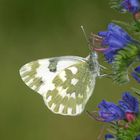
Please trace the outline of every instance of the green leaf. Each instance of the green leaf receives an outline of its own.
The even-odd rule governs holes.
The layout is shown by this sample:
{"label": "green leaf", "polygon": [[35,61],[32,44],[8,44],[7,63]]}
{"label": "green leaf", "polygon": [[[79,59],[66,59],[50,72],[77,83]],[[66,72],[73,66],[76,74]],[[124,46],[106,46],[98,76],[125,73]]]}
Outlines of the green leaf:
{"label": "green leaf", "polygon": [[119,52],[115,55],[113,65],[112,63],[113,75],[113,79],[116,83],[121,84],[119,85],[125,84],[129,82],[128,71],[128,70],[132,63],[136,62],[137,59],[139,59],[140,51],[140,47],[132,44],[129,44],[128,46],[118,51]]}
{"label": "green leaf", "polygon": [[119,4],[123,1],[121,0],[110,0],[110,3],[109,3],[111,7],[112,8],[120,12],[122,12],[122,6]]}
{"label": "green leaf", "polygon": [[128,128],[122,127],[118,130],[117,136],[118,140],[135,140],[136,136],[140,135],[140,130],[139,132],[140,128],[140,118],[138,115],[136,119],[136,120],[130,123],[129,122],[129,127]]}
{"label": "green leaf", "polygon": [[140,90],[132,87],[131,89],[138,95],[140,96]]}

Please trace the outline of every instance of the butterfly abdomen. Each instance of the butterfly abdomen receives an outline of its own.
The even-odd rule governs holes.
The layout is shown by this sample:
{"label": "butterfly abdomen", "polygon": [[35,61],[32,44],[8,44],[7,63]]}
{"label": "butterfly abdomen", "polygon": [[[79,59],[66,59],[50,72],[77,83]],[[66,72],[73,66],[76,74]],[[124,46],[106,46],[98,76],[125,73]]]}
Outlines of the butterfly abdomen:
{"label": "butterfly abdomen", "polygon": [[98,56],[96,52],[92,52],[92,54],[91,52],[88,58],[88,62],[90,70],[91,72],[92,70],[93,74],[97,74],[97,76],[100,76],[100,66],[98,60]]}

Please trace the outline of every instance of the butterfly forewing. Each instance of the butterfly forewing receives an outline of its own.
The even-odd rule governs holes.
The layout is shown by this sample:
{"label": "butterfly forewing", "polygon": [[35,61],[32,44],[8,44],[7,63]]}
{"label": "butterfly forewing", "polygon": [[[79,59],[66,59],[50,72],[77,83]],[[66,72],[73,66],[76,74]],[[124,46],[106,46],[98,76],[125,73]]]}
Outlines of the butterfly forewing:
{"label": "butterfly forewing", "polygon": [[62,57],[58,57],[46,59],[43,59],[35,61],[28,63],[21,68],[20,70],[20,74],[22,79],[25,83],[29,87],[37,92],[42,95],[46,105],[47,105],[49,109],[55,113],[65,115],[71,115],[71,116],[80,114],[83,111],[86,104],[88,100],[91,95],[94,88],[95,80],[97,74],[92,72],[91,70],[88,63],[87,64],[87,60],[81,57],[73,56],[66,56]]}
{"label": "butterfly forewing", "polygon": [[[71,65],[75,64],[79,62],[84,61],[83,58],[79,57],[63,56],[65,57],[57,57],[45,59],[42,59],[25,64],[20,70],[20,74],[22,79],[25,83],[28,86],[32,89],[36,91],[40,94],[42,95],[48,91],[49,90],[53,88],[54,88],[52,82],[52,81],[57,74],[64,69],[70,66]],[[56,70],[54,71],[50,71],[49,67],[52,65],[54,61],[56,64]]]}

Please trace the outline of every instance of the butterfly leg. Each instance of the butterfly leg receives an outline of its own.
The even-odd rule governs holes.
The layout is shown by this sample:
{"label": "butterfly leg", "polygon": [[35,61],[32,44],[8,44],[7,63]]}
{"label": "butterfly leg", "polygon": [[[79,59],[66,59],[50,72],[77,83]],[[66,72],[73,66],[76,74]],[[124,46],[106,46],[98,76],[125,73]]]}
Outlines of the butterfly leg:
{"label": "butterfly leg", "polygon": [[99,64],[100,68],[103,69],[108,69],[108,68],[104,66]]}
{"label": "butterfly leg", "polygon": [[102,74],[98,75],[99,78],[106,77],[109,75],[107,74]]}

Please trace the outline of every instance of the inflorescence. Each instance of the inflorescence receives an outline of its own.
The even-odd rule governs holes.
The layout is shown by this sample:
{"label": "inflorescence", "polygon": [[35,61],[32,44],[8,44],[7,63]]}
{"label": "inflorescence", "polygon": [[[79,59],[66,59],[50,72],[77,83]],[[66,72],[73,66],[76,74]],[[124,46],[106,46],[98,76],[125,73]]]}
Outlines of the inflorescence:
{"label": "inflorescence", "polygon": [[[138,83],[140,83],[140,65],[136,66],[140,61],[140,40],[139,42],[140,36],[140,0],[110,0],[111,9],[112,8],[122,13],[131,13],[133,21],[131,23],[127,23],[119,21],[115,21],[109,24],[106,31],[101,31],[96,35],[92,33],[89,40],[91,44],[95,46],[94,49],[96,51],[103,54],[106,62],[112,66],[111,73],[107,74],[111,77],[114,82],[120,85],[126,84],[130,81],[130,77],[134,79]],[[139,103],[140,90],[133,88],[133,92],[137,93],[138,96],[134,96],[129,92],[124,92],[122,95],[122,99],[118,101],[118,104],[114,104],[113,102],[109,102],[103,99],[98,105],[99,110],[92,112],[88,112],[91,117],[98,121],[104,122],[109,124],[109,133],[104,136],[104,140],[140,140],[140,107]]]}

